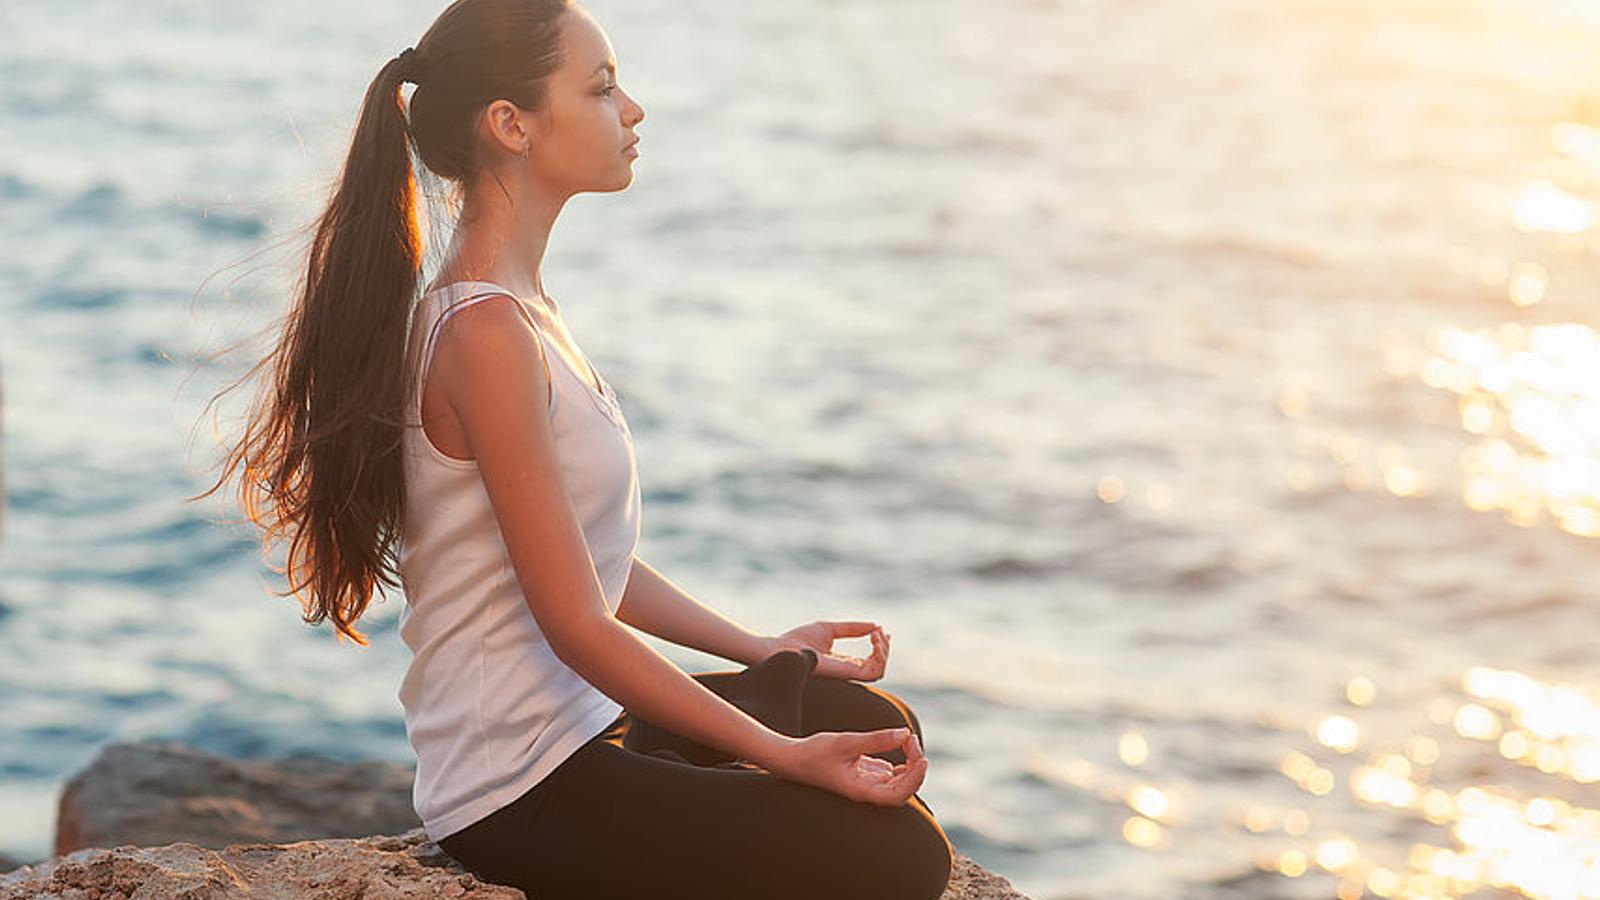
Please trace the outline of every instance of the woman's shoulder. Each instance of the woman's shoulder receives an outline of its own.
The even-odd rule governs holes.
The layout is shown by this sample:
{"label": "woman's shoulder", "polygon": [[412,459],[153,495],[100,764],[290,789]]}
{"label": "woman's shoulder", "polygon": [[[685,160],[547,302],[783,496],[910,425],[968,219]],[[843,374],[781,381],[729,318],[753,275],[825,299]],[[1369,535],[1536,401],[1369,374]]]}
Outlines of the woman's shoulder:
{"label": "woman's shoulder", "polygon": [[544,347],[529,313],[514,295],[501,291],[487,291],[466,301],[454,303],[439,319],[433,348],[434,368],[445,373],[442,385],[447,396],[474,393],[510,382],[527,382],[531,378],[547,382],[551,377]]}
{"label": "woman's shoulder", "polygon": [[538,329],[521,301],[507,291],[490,290],[454,300],[441,310],[436,352],[443,352],[447,343],[469,347],[475,352],[492,352],[508,350],[525,350],[531,346],[543,353],[540,343],[530,331]]}

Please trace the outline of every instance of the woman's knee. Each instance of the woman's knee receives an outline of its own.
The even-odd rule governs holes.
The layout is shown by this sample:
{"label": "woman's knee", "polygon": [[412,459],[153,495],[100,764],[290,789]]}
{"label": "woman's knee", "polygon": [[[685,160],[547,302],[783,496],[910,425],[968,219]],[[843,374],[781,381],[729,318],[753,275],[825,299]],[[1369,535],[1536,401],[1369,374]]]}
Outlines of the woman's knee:
{"label": "woman's knee", "polygon": [[920,743],[926,745],[924,734],[920,721],[908,703],[902,697],[880,688],[874,688],[877,692],[883,695],[890,701],[906,720],[917,736]]}
{"label": "woman's knee", "polygon": [[949,882],[954,860],[954,848],[932,814],[913,796],[904,807],[891,836],[884,845],[877,848],[876,864],[880,869],[879,892],[873,896],[903,900],[939,900]]}
{"label": "woman's knee", "polygon": [[921,736],[921,725],[907,703],[900,697],[879,687],[855,681],[812,677],[805,686],[803,698],[803,718],[807,723],[808,734],[811,730],[835,730],[841,727],[860,730],[909,725]]}

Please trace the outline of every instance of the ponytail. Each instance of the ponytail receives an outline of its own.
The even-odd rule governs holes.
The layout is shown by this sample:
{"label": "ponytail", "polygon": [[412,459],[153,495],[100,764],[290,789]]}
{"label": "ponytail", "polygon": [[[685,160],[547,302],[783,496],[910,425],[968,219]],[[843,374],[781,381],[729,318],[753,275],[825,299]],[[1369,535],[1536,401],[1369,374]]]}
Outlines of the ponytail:
{"label": "ponytail", "polygon": [[[375,592],[399,586],[399,548],[405,517],[403,437],[408,426],[413,365],[407,337],[424,254],[413,149],[427,171],[463,187],[483,172],[474,121],[489,101],[504,97],[527,111],[540,110],[547,100],[547,79],[561,63],[560,22],[573,0],[453,0],[417,42],[382,68],[367,90],[346,160],[325,211],[316,220],[303,273],[273,350],[211,402],[259,374],[266,374],[239,441],[227,450],[217,482],[190,501],[209,496],[238,475],[238,496],[247,518],[262,530],[264,549],[287,540],[287,592],[299,598],[307,624],[332,619],[337,633],[367,647],[366,637],[353,629]],[[400,88],[406,80],[418,82],[407,111]]]}
{"label": "ponytail", "polygon": [[288,540],[286,575],[289,589],[276,594],[300,599],[303,620],[314,625],[331,618],[337,633],[367,647],[367,638],[353,628],[376,591],[399,586],[397,547],[404,519],[404,485],[401,452],[408,400],[408,328],[423,252],[401,86],[405,68],[397,58],[385,65],[368,87],[347,157],[327,207],[317,219],[304,273],[273,350],[224,393],[264,371],[268,376],[249,414],[242,439],[226,453],[217,482],[190,501],[211,495],[238,474],[238,497],[247,518],[262,530],[263,549]]}

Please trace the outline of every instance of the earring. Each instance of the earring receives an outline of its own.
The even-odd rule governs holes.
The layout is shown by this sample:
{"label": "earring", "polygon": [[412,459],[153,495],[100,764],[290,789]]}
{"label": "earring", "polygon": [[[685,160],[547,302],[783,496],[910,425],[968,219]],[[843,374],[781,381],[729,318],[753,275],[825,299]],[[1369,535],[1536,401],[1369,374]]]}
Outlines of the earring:
{"label": "earring", "polygon": [[527,145],[522,150],[521,156],[524,161],[529,160],[531,145]]}

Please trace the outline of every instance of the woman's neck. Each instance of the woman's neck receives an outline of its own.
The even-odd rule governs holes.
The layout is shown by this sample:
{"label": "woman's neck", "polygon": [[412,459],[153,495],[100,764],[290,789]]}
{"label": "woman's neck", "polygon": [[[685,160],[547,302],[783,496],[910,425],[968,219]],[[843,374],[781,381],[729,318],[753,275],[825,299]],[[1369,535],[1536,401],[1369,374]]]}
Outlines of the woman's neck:
{"label": "woman's neck", "polygon": [[564,204],[564,199],[542,194],[531,179],[520,185],[512,184],[514,202],[498,191],[468,193],[436,283],[445,284],[457,281],[488,281],[504,287],[519,296],[533,298],[553,309],[555,305],[545,292],[542,280],[542,261],[555,220]]}

